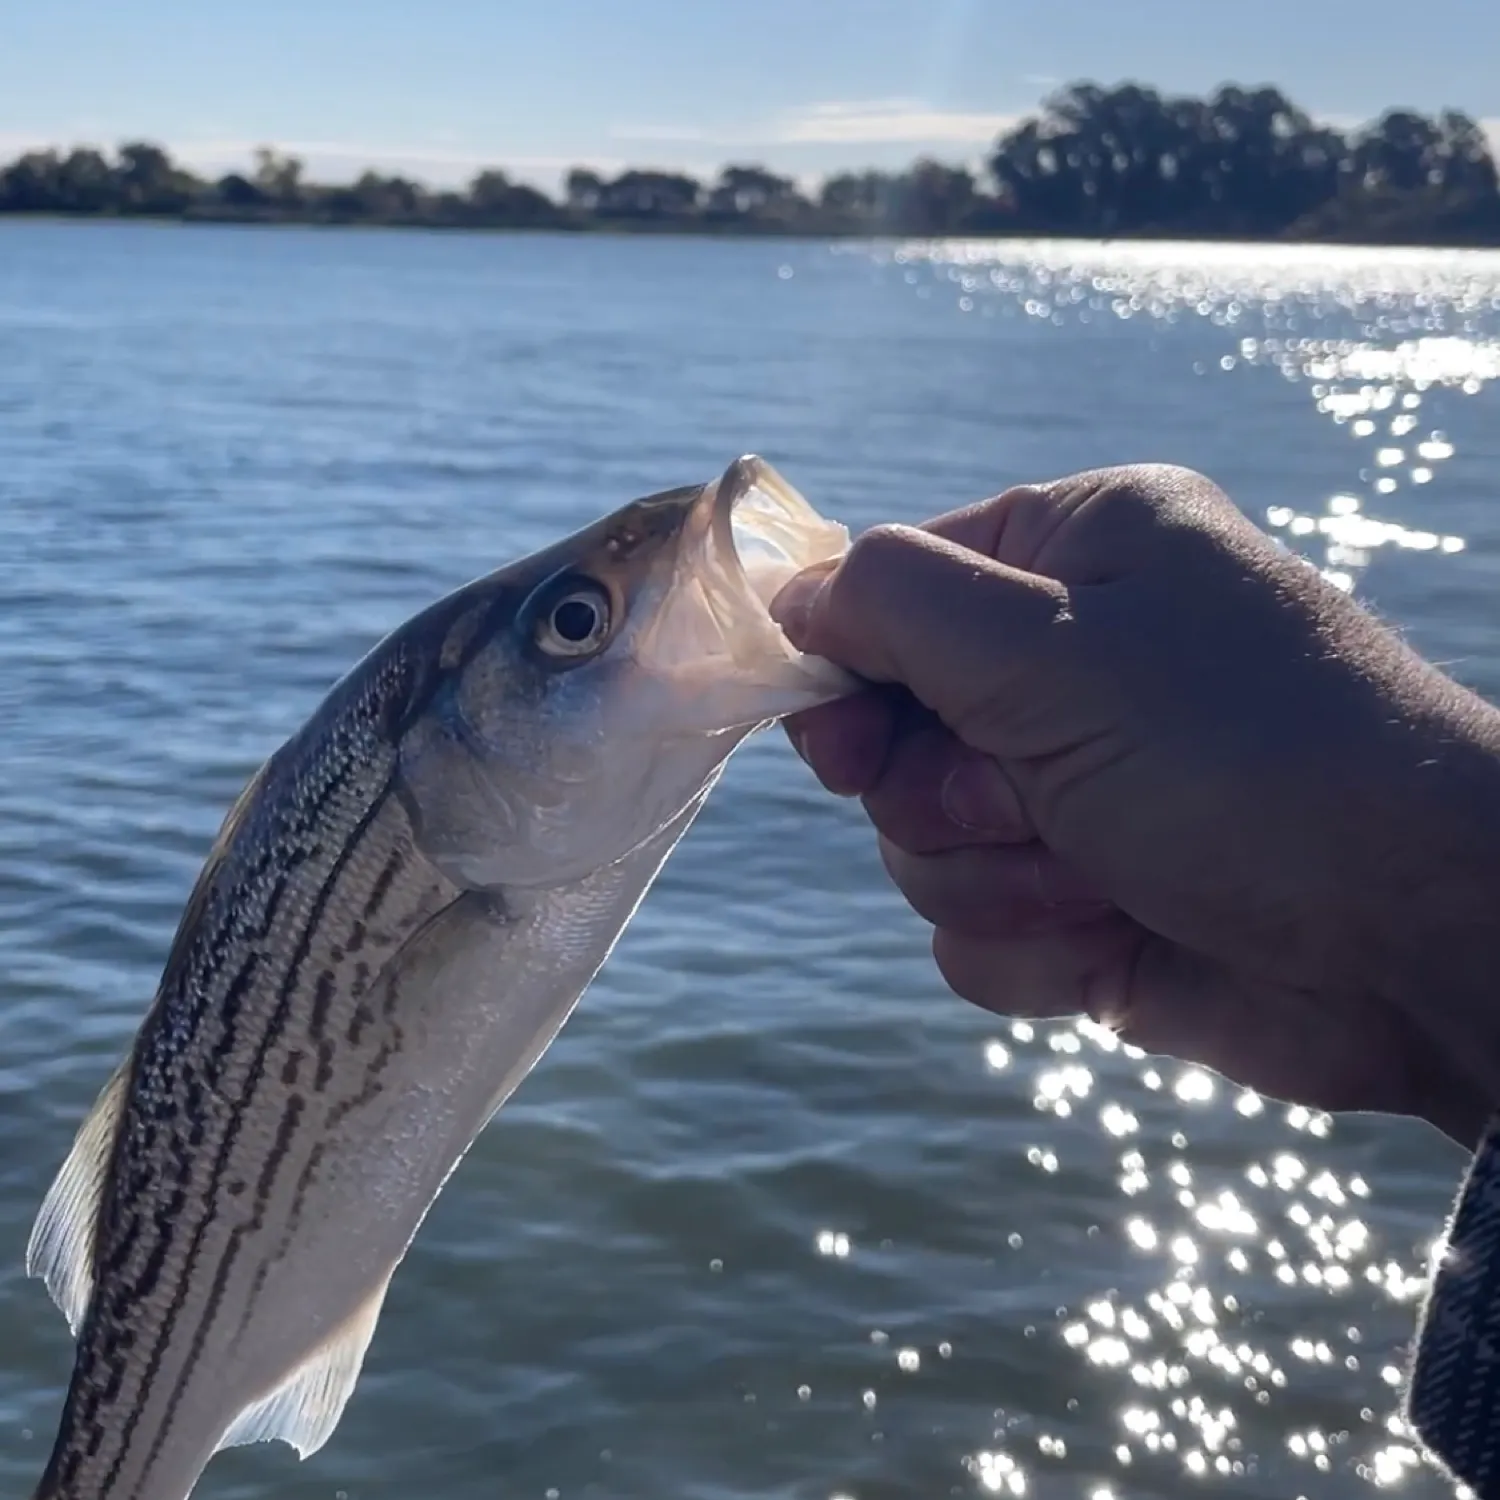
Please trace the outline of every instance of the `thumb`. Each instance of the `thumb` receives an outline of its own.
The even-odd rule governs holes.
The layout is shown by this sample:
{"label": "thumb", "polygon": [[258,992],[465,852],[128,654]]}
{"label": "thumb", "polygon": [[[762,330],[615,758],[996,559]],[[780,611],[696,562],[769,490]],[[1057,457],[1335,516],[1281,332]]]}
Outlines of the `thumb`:
{"label": "thumb", "polygon": [[1015,569],[928,530],[885,524],[860,535],[836,566],[809,570],[790,581],[772,601],[771,613],[797,648],[832,660],[872,682],[900,684],[958,732],[984,706],[990,709],[1045,679],[1037,675],[1056,665],[1072,621],[1067,588],[1057,581]]}

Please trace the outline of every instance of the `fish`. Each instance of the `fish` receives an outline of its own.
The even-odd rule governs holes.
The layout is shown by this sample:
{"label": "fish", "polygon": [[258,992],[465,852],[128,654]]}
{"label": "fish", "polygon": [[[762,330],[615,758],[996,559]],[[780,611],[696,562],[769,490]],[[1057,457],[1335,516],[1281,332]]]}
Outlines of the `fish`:
{"label": "fish", "polygon": [[731,463],[717,479],[641,497],[555,544],[458,588],[393,630],[337,682],[303,726],[262,764],[229,810],[187,900],[152,1002],[128,1051],[100,1091],[36,1216],[25,1263],[66,1317],[76,1352],[52,1453],[32,1500],[186,1500],[217,1451],[278,1440],[304,1459],[328,1442],[355,1387],[392,1277],[436,1198],[476,1138],[555,1039],[741,743],[784,716],[854,691],[856,680],[833,663],[794,650],[767,607],[793,573],[840,556],[850,538],[753,453]]}

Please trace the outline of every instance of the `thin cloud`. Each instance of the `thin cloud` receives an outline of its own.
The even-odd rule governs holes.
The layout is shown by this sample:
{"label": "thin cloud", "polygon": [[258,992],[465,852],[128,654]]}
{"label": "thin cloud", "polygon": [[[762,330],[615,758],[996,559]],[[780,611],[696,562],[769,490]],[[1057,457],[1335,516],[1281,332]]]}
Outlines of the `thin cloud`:
{"label": "thin cloud", "polygon": [[661,125],[644,124],[612,126],[607,133],[611,140],[626,142],[683,144],[731,144],[743,138],[732,136],[723,136],[697,127],[667,124]]}
{"label": "thin cloud", "polygon": [[916,99],[879,99],[875,100],[819,102],[792,108],[769,118],[722,130],[667,123],[623,124],[610,128],[609,139],[620,142],[708,145],[735,149],[804,146],[939,144],[963,146],[986,145],[1020,118],[1012,113],[943,110]]}
{"label": "thin cloud", "polygon": [[[298,157],[310,168],[338,165],[351,170],[422,171],[448,178],[493,168],[522,172],[545,172],[563,170],[578,163],[577,156],[551,155],[512,155],[500,150],[459,150],[442,146],[409,147],[328,140],[257,141],[224,139],[184,141],[172,144],[172,155],[189,165],[233,170],[252,162],[255,151],[264,145],[280,154]],[[611,159],[602,165],[615,166]]]}
{"label": "thin cloud", "polygon": [[0,131],[0,153],[9,158],[31,151],[55,146],[56,142],[48,141],[28,133]]}
{"label": "thin cloud", "polygon": [[770,139],[779,144],[910,144],[939,143],[966,145],[988,143],[1019,120],[1015,113],[943,110],[918,101],[897,99],[862,102],[832,102],[811,105],[781,117]]}

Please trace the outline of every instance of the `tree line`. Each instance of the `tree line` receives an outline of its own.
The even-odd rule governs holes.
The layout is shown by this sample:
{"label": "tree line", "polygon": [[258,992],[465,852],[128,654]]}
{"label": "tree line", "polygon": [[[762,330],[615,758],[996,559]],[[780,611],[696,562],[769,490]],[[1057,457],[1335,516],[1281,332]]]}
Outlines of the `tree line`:
{"label": "tree line", "polygon": [[94,147],[30,152],[0,169],[0,213],[443,227],[806,235],[1062,235],[1100,237],[1187,237],[1449,244],[1500,244],[1500,190],[1494,158],[1479,122],[1453,109],[1432,116],[1396,108],[1349,132],[1318,123],[1276,88],[1226,85],[1208,97],[1168,96],[1144,85],[1079,82],[1062,89],[995,142],[979,172],[923,157],[902,172],[846,172],[830,176],[814,194],[758,164],[731,164],[709,182],[678,172],[635,168],[612,176],[575,168],[556,197],[494,169],[479,171],[463,190],[435,190],[411,179],[368,171],[351,183],[309,182],[297,157],[262,148],[248,172],[200,178],[149,141],[126,142],[111,157]]}

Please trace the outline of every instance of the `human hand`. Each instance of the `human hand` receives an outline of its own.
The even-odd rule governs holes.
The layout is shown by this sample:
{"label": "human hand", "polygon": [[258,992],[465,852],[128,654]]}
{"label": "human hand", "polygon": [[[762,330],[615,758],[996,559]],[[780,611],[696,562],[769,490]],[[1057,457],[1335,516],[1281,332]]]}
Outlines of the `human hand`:
{"label": "human hand", "polygon": [[934,957],[957,994],[997,1012],[1038,1016],[1089,1013],[1141,1047],[1196,1061],[1270,1095],[1322,1108],[1415,1113],[1470,1146],[1500,1098],[1500,1011],[1489,989],[1500,973],[1500,714],[1416,656],[1396,635],[1253,525],[1209,480],[1183,469],[1149,466],[1096,471],[1015,490],[914,528],[881,526],[859,538],[838,565],[800,575],[773,606],[794,644],[840,662],[876,686],[787,722],[792,741],[830,791],[861,796],[892,879],[934,929]]}

